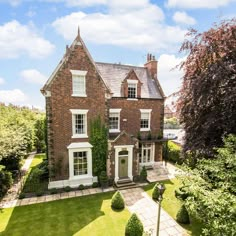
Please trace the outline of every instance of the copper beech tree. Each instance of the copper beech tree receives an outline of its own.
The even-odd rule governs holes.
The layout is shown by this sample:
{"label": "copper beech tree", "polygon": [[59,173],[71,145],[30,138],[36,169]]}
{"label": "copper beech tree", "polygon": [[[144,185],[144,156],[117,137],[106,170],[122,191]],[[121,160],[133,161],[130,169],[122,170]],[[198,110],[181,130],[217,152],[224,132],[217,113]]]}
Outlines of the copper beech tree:
{"label": "copper beech tree", "polygon": [[232,133],[236,134],[236,18],[226,21],[224,21],[205,32],[199,33],[195,30],[191,29],[187,34],[187,38],[182,45],[180,51],[189,53],[186,60],[180,64],[180,68],[184,70],[183,81],[178,105],[180,106],[180,119],[186,133],[185,140],[184,151],[191,151],[192,153],[203,154],[209,156],[213,154],[213,148],[222,146],[222,137],[228,134]]}

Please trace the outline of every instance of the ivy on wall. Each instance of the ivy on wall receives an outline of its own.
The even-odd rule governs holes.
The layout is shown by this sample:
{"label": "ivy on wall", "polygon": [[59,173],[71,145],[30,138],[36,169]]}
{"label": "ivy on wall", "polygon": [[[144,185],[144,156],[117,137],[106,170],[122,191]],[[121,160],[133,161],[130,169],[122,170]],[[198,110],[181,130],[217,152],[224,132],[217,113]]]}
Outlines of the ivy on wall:
{"label": "ivy on wall", "polygon": [[100,117],[98,115],[98,117],[91,121],[90,124],[90,142],[92,146],[93,144],[92,153],[93,175],[95,176],[99,176],[102,171],[106,171],[106,162],[108,146],[108,132],[106,127],[102,122]]}

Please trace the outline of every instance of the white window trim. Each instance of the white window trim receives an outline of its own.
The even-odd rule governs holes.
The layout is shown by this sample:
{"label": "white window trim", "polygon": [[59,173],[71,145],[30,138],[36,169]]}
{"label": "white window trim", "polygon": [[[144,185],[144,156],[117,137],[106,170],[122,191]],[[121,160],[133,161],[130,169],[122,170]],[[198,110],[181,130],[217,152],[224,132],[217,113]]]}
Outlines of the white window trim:
{"label": "white window trim", "polygon": [[127,80],[128,84],[138,84],[138,80],[128,80],[130,79]]}
{"label": "white window trim", "polygon": [[118,129],[109,129],[110,134],[111,133],[115,133],[120,132],[120,113],[122,109],[109,109],[109,115],[112,113],[118,113]]}
{"label": "white window trim", "polygon": [[129,89],[129,84],[135,84],[136,85],[135,90],[135,98],[127,98],[127,100],[137,100],[137,87],[138,81],[136,80],[129,80],[128,78],[127,83],[128,81],[128,87]]}
{"label": "white window trim", "polygon": [[[87,116],[88,110],[82,109],[70,109],[70,110],[72,114],[72,138],[88,138],[87,131]],[[75,116],[73,116],[79,114],[77,115],[82,114],[86,115],[85,116],[85,120],[84,122],[85,128],[84,126],[85,133],[83,134],[75,134]]]}
{"label": "white window trim", "polygon": [[[155,144],[153,143],[151,143],[150,151],[151,150],[150,156],[151,154],[150,158],[150,162],[143,162],[143,157],[144,159],[143,154],[143,153],[144,147],[143,149],[143,145],[142,143],[141,152],[141,158],[142,162],[140,162],[140,165],[146,165],[153,164],[154,162],[155,148]],[[145,148],[146,150],[148,149],[146,148]]]}
{"label": "white window trim", "polygon": [[[84,145],[82,145],[84,143],[73,143],[71,144],[67,147],[69,152],[69,180],[78,179],[84,179],[90,177],[92,177],[92,153],[91,149],[92,145],[87,142],[85,142]],[[76,152],[85,152],[83,151],[87,152],[87,165],[88,165],[87,169],[88,173],[84,175],[74,175],[74,158],[73,153]],[[78,144],[78,146],[82,146],[80,147],[74,148],[77,146],[76,144]]]}
{"label": "white window trim", "polygon": [[152,109],[140,109],[141,114],[140,114],[140,121],[141,119],[141,115],[143,113],[149,113],[149,117],[148,128],[141,128],[140,126],[140,131],[150,131],[151,129],[151,115]]}
{"label": "white window trim", "polygon": [[[84,76],[84,93],[82,94],[72,93],[72,96],[75,97],[87,97],[86,90],[86,79],[85,77],[87,73],[87,71],[77,70],[70,70],[70,71],[72,75],[72,85],[73,87],[73,76]],[[72,92],[73,92],[73,88],[72,87]]]}

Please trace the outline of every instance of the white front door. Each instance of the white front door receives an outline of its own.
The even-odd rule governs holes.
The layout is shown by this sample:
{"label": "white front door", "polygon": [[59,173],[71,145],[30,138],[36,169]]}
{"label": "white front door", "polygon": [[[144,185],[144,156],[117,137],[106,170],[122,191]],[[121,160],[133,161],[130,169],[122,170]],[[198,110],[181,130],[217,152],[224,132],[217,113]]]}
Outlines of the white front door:
{"label": "white front door", "polygon": [[117,181],[121,178],[129,177],[132,181],[133,179],[132,171],[133,165],[133,145],[124,145],[120,146],[114,146],[115,150],[115,181]]}

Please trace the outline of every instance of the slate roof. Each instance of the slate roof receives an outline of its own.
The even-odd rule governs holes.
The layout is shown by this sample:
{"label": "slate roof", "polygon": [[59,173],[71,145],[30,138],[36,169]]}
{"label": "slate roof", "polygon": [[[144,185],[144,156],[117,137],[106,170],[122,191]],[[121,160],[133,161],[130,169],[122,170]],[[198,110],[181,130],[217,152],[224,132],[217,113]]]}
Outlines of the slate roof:
{"label": "slate roof", "polygon": [[144,67],[140,67],[127,65],[115,64],[96,62],[95,63],[96,67],[100,74],[102,78],[113,94],[113,97],[121,97],[121,86],[122,82],[126,77],[131,70],[135,70],[134,71],[141,82],[142,83],[141,90],[141,97],[144,98],[150,98],[161,99],[163,98],[159,89],[158,90],[157,82],[151,78],[146,68]]}

